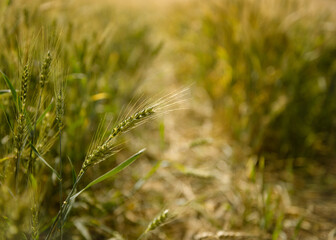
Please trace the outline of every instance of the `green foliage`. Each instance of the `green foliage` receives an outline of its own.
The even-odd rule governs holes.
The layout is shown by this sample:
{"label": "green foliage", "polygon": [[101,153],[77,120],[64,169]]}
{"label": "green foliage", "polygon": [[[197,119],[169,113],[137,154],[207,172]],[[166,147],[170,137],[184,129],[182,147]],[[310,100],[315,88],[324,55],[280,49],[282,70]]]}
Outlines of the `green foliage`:
{"label": "green foliage", "polygon": [[[0,10],[3,14],[0,20],[0,32],[2,36],[0,40],[0,47],[5,50],[0,52],[0,63],[1,69],[13,82],[17,81],[17,68],[27,62],[38,62],[49,51],[64,67],[63,71],[68,72],[67,87],[65,95],[67,99],[65,122],[73,123],[67,126],[69,138],[73,140],[66,147],[65,151],[72,158],[79,153],[81,144],[71,144],[80,142],[84,144],[88,142],[93,133],[91,129],[97,129],[99,113],[111,112],[117,115],[120,111],[122,106],[128,103],[143,79],[146,71],[161,48],[161,44],[153,42],[150,38],[151,30],[148,24],[139,19],[131,19],[107,3],[101,3],[98,9],[93,3],[83,7],[78,7],[76,3],[62,4],[50,3],[37,0],[28,2],[19,0],[13,2],[8,6],[0,6]],[[29,90],[31,95],[38,83],[39,69],[35,63],[32,70],[32,85]]]}
{"label": "green foliage", "polygon": [[73,199],[74,199],[79,196],[82,192],[86,190],[92,186],[104,180],[112,177],[134,162],[145,150],[144,148],[137,153],[132,156],[128,159],[123,162],[116,167],[111,170],[98,178],[89,183],[89,184],[77,193],[70,198]]}
{"label": "green foliage", "polygon": [[[144,77],[147,70],[160,50],[161,44],[152,41],[150,37],[152,30],[147,23],[129,18],[108,3],[101,3],[97,9],[95,3],[88,3],[84,7],[76,3],[16,0],[0,4],[0,49],[0,68],[1,74],[0,89],[0,131],[1,135],[0,154],[0,175],[1,179],[0,196],[0,228],[6,239],[21,239],[23,235],[33,239],[44,238],[53,223],[57,226],[57,218],[50,222],[51,217],[55,215],[54,206],[63,195],[62,188],[69,189],[69,185],[73,186],[71,193],[68,197],[71,204],[65,206],[60,216],[62,226],[74,203],[70,198],[76,190],[77,185],[83,174],[76,175],[75,169],[79,169],[84,160],[95,131],[98,127],[100,115],[109,112],[115,117],[122,114],[121,108],[131,100]],[[87,188],[119,172],[135,160],[141,151],[107,174],[95,179]],[[66,157],[70,160],[64,162],[64,167],[54,167]],[[54,185],[58,185],[61,180],[60,193],[53,191]],[[7,225],[11,226],[5,234],[2,230]],[[33,189],[32,179],[38,183]],[[100,131],[95,137],[101,138]],[[56,147],[56,139],[61,139]]]}
{"label": "green foliage", "polygon": [[311,159],[335,156],[335,136],[336,90],[335,85],[336,63],[334,57],[336,48],[334,16],[328,11],[314,2],[289,0],[283,1],[211,1],[211,4],[201,4],[190,14],[190,22],[177,21],[180,27],[173,30],[173,34],[184,41],[184,47],[178,49],[186,55],[179,64],[178,72],[179,76],[189,76],[190,79],[194,79],[207,90],[212,99],[214,107],[219,116],[223,116],[221,124],[236,140],[245,142],[252,147],[254,153],[278,159],[305,157]]}

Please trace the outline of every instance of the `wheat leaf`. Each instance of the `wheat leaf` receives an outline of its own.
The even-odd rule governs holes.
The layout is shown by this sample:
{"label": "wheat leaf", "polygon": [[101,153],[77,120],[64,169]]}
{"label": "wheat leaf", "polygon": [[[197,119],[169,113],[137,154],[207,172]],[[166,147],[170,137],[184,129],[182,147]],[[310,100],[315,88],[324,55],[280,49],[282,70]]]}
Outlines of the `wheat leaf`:
{"label": "wheat leaf", "polygon": [[12,95],[12,97],[14,101],[16,107],[18,110],[17,94],[15,89],[11,82],[3,71],[0,70],[1,73],[3,78],[5,81],[7,85],[10,89],[10,91]]}
{"label": "wheat leaf", "polygon": [[54,172],[58,179],[61,180],[60,176],[56,170],[52,167],[49,164],[38,152],[35,147],[31,144],[30,144],[32,149],[34,152],[43,163]]}
{"label": "wheat leaf", "polygon": [[101,182],[102,181],[115,175],[124,169],[135,161],[145,150],[146,149],[143,149],[141,150],[120,164],[119,165],[108,172],[104,174],[88,184],[87,186],[73,196],[72,195],[71,199],[75,199],[77,197],[84,191],[94,185]]}

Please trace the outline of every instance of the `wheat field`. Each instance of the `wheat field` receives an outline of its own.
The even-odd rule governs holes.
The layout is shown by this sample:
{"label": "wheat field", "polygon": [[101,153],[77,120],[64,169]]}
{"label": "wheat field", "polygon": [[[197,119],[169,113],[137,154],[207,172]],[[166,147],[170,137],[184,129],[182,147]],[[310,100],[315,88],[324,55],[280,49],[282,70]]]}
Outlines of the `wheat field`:
{"label": "wheat field", "polygon": [[329,0],[235,0],[164,0],[160,1],[80,0],[1,0],[0,9],[0,239],[70,239],[101,240],[151,239],[211,240],[228,239],[303,240],[336,239],[336,20],[336,2]]}

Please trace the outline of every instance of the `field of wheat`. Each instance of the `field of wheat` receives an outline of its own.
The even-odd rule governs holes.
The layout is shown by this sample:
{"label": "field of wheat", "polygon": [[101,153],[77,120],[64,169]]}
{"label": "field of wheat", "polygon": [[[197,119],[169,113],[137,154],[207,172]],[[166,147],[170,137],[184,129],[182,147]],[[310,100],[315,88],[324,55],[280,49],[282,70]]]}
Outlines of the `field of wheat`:
{"label": "field of wheat", "polygon": [[336,240],[336,2],[331,0],[212,0],[208,1],[194,0],[131,1],[109,0],[0,0],[0,239],[42,239],[129,240],[133,239],[184,240],[254,239],[277,240]]}

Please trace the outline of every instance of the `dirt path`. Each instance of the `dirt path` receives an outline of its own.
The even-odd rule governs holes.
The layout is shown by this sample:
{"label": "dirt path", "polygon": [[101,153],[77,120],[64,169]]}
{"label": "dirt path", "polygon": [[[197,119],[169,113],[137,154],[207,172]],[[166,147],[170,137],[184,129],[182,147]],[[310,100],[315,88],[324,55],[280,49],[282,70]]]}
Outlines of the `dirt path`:
{"label": "dirt path", "polygon": [[[195,86],[190,105],[191,111],[186,114],[181,114],[169,116],[166,121],[166,126],[169,132],[167,138],[171,139],[169,152],[164,153],[166,157],[185,167],[190,167],[190,174],[205,173],[216,176],[216,181],[222,184],[225,178],[231,179],[238,186],[226,188],[225,197],[239,202],[234,207],[248,208],[242,204],[244,199],[251,196],[241,196],[236,191],[243,191],[249,184],[247,179],[237,177],[236,170],[226,163],[227,171],[218,171],[218,166],[223,164],[223,150],[229,146],[223,139],[214,139],[214,144],[206,149],[210,154],[204,154],[197,150],[190,150],[187,143],[191,143],[201,137],[212,139],[213,135],[212,112],[211,104],[202,90]],[[303,219],[300,228],[299,239],[316,240],[323,239],[332,240],[336,239],[336,184],[336,172],[330,171],[315,178],[310,178],[304,175],[299,175],[286,183],[291,197],[291,205],[286,207],[289,214]],[[159,89],[163,86],[175,87],[181,83],[175,78],[175,67],[171,57],[172,53],[177,53],[176,44],[179,44],[179,40],[170,38],[166,31],[169,26],[171,8],[179,4],[190,4],[191,0],[164,0],[156,1],[152,0],[144,2],[139,0],[125,1],[116,0],[117,4],[140,11],[147,21],[152,22],[155,29],[153,37],[154,41],[163,41],[165,46],[151,73],[147,82],[150,88],[155,88]],[[217,196],[214,199],[210,198],[205,201],[204,206],[197,206],[197,214],[189,212],[189,217],[184,219],[184,227],[193,227],[193,229],[183,229],[187,232],[184,238],[185,240],[199,232],[216,231],[214,226],[218,218],[228,220],[224,216],[220,216],[219,210],[215,208],[224,199],[218,196],[224,191],[219,187],[213,187],[213,191],[206,191],[211,196]],[[177,186],[169,193],[180,192],[188,199],[199,198],[198,193],[193,184],[206,187],[203,182],[193,182],[188,178],[188,182],[179,182],[181,186]],[[189,159],[206,159],[212,163],[205,164],[189,161]],[[272,181],[276,187],[284,183],[274,175]],[[173,173],[165,172],[165,177],[179,181]],[[195,120],[187,125],[175,124],[183,122],[187,119],[193,118]],[[293,223],[285,220],[284,226],[292,229],[293,227],[288,225]],[[161,81],[151,80],[160,77]],[[180,144],[174,146],[174,141]],[[244,163],[241,169],[245,169]],[[209,211],[208,205],[212,206]],[[327,181],[323,176],[328,177]]]}

